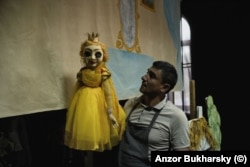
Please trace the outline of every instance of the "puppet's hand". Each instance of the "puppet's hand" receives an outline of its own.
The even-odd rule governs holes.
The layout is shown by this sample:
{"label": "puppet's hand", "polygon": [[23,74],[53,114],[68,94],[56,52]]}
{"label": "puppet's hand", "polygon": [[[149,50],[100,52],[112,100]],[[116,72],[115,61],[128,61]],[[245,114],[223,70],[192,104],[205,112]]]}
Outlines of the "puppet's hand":
{"label": "puppet's hand", "polygon": [[81,69],[77,74],[76,77],[78,81],[81,81],[82,75]]}
{"label": "puppet's hand", "polygon": [[113,127],[116,128],[120,127],[119,126],[119,125],[116,119],[112,113],[109,113],[109,118],[111,122]]}

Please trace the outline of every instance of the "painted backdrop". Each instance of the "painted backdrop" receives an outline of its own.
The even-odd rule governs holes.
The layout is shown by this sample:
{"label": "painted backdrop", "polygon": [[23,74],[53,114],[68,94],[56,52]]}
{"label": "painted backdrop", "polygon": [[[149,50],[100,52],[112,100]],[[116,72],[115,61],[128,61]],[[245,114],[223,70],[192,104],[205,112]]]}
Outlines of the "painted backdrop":
{"label": "painted backdrop", "polygon": [[128,3],[135,3],[135,9],[129,9],[134,12],[135,20],[133,17],[134,26],[137,37],[132,40],[137,41],[140,48],[140,52],[133,50],[128,51],[125,47],[118,48],[117,43],[121,29],[120,4],[119,0],[32,0],[10,0],[6,1],[0,1],[0,109],[0,117],[6,117],[48,111],[67,108],[75,80],[76,73],[81,67],[79,54],[80,45],[87,37],[87,33],[92,32],[98,32],[100,35],[100,40],[108,46],[110,55],[110,60],[108,64],[113,74],[114,83],[120,100],[135,96],[139,94],[138,90],[141,82],[140,78],[151,64],[153,60],[167,60],[177,66],[176,55],[177,52],[174,46],[168,27],[163,8],[163,0],[154,1],[154,12],[144,7],[139,0],[127,0]]}

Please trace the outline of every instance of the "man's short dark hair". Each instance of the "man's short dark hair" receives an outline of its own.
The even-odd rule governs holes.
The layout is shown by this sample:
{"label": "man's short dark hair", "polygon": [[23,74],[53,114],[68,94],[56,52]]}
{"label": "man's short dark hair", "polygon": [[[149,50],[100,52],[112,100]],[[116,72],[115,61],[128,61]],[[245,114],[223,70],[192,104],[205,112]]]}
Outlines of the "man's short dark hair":
{"label": "man's short dark hair", "polygon": [[173,65],[165,61],[156,61],[154,62],[153,63],[153,67],[162,71],[162,82],[165,83],[169,84],[170,86],[170,87],[169,91],[173,89],[175,86],[177,82],[178,76],[176,69]]}

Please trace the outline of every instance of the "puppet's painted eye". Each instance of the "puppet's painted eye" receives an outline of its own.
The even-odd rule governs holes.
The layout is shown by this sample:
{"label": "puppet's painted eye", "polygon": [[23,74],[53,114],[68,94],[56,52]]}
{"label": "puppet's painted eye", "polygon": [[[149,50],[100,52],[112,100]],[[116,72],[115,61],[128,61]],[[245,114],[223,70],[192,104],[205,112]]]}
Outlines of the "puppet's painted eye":
{"label": "puppet's painted eye", "polygon": [[90,57],[91,56],[91,52],[87,51],[85,51],[84,54],[85,57]]}
{"label": "puppet's painted eye", "polygon": [[95,54],[96,58],[100,58],[102,55],[102,53],[100,52],[96,52]]}

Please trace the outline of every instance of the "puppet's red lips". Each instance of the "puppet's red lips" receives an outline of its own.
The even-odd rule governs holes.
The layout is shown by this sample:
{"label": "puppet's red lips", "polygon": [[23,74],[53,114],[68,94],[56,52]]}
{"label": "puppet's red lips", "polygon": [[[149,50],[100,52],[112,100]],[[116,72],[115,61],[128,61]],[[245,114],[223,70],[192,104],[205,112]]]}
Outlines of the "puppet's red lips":
{"label": "puppet's red lips", "polygon": [[92,64],[96,64],[98,62],[94,61],[89,62]]}

